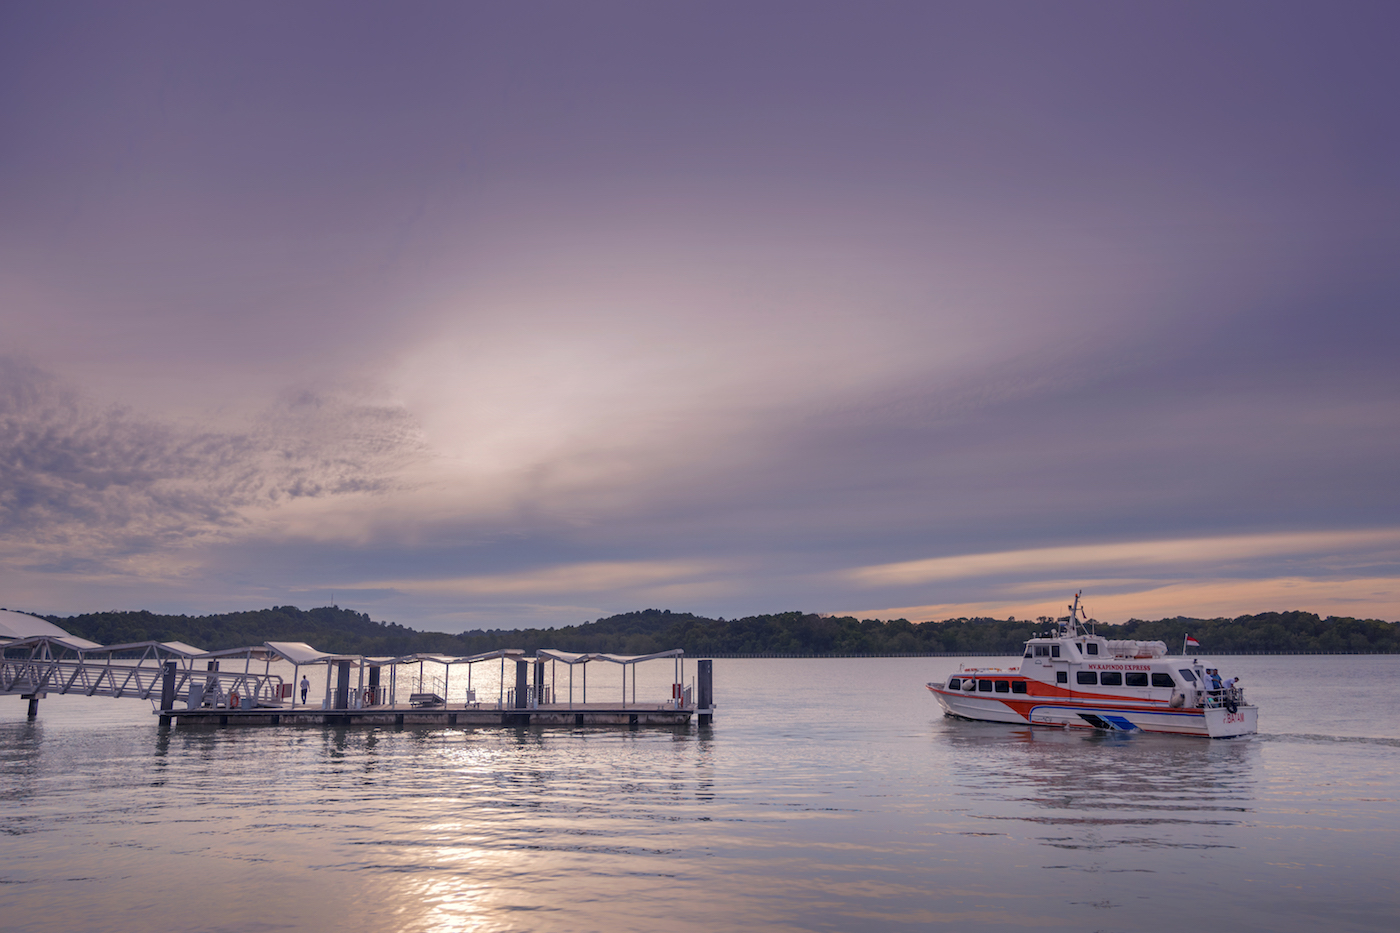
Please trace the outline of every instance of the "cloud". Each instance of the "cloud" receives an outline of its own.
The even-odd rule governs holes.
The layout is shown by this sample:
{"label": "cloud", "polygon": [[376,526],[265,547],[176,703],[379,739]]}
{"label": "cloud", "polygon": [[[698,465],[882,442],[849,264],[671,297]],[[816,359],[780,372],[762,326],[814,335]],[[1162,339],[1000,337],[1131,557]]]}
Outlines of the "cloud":
{"label": "cloud", "polygon": [[594,593],[611,590],[681,586],[694,583],[695,579],[714,575],[726,569],[721,561],[638,561],[588,562],[542,568],[514,573],[422,579],[405,579],[354,584],[354,588],[391,589],[410,592],[439,594],[446,593],[473,596],[517,596],[529,594]]}
{"label": "cloud", "polygon": [[724,615],[800,606],[1025,604],[1083,574],[1122,594],[1204,579],[1371,579],[1394,573],[1392,539],[1301,540],[1281,532],[1376,528],[1400,516],[1400,389],[1394,139],[1377,128],[1400,63],[1386,44],[1392,13],[1293,10],[1260,31],[1235,18],[1145,7],[1111,20],[1052,11],[1016,19],[926,5],[883,13],[811,12],[798,34],[784,11],[719,11],[520,12],[455,5],[427,17],[347,15],[330,40],[320,19],[213,6],[180,21],[142,11],[57,21],[37,8],[0,33],[8,135],[0,153],[0,346],[48,369],[0,360],[0,570],[48,606],[282,601],[310,586],[401,585],[371,592],[401,622],[516,605],[527,615],[633,609],[641,599]]}
{"label": "cloud", "polygon": [[397,486],[399,469],[418,452],[413,423],[404,410],[305,391],[287,396],[241,432],[204,430],[148,418],[116,406],[105,406],[25,361],[0,357],[0,543],[13,561],[75,570],[236,532],[248,526],[250,513],[290,500],[381,494]]}
{"label": "cloud", "polygon": [[[1181,616],[1200,618],[1232,617],[1270,611],[1311,611],[1323,616],[1333,615],[1394,620],[1400,600],[1400,576],[1369,576],[1325,579],[1297,576],[1243,580],[1216,578],[1170,581],[1044,581],[1007,587],[1002,595],[972,601],[861,610],[850,613],[860,617],[912,619],[916,621],[979,617],[1014,617],[1024,619],[1063,615],[1067,599],[1082,586],[1085,606],[1093,617],[1105,622],[1121,622],[1130,618],[1151,619]],[[1030,588],[1038,592],[1034,597],[1024,591]]]}
{"label": "cloud", "polygon": [[1230,535],[1213,537],[1065,546],[961,555],[868,566],[847,571],[846,578],[861,586],[905,586],[935,581],[1009,575],[1039,574],[1045,571],[1092,567],[1097,574],[1111,568],[1140,571],[1194,568],[1284,555],[1367,551],[1400,548],[1400,528],[1380,530],[1251,535]]}

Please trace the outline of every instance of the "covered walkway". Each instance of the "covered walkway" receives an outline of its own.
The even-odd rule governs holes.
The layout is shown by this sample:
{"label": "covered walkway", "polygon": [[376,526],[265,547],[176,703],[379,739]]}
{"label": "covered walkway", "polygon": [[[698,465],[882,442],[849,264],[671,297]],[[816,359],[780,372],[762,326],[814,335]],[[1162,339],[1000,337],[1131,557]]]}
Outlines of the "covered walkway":
{"label": "covered walkway", "polygon": [[[685,684],[684,652],[680,649],[635,656],[542,649],[527,658],[523,649],[508,648],[467,656],[416,653],[392,658],[325,653],[303,642],[267,642],[261,645],[210,651],[180,642],[143,642],[105,646],[71,635],[50,622],[25,614],[0,609],[0,695],[18,695],[30,701],[29,716],[36,716],[38,701],[49,693],[148,699],[163,720],[274,722],[474,722],[583,724],[587,722],[637,724],[688,722],[695,708],[695,687]],[[667,658],[673,662],[670,696],[637,698],[637,665]],[[588,698],[588,664],[615,664],[621,667],[621,695]],[[477,664],[496,662],[494,696],[479,696],[474,676]],[[324,666],[324,690],[312,698],[304,672]],[[702,697],[709,697],[709,662],[701,662]],[[291,665],[291,679],[284,679],[285,665]],[[455,686],[462,698],[450,701]],[[708,721],[709,702],[701,712]],[[562,664],[565,684],[559,685]]]}

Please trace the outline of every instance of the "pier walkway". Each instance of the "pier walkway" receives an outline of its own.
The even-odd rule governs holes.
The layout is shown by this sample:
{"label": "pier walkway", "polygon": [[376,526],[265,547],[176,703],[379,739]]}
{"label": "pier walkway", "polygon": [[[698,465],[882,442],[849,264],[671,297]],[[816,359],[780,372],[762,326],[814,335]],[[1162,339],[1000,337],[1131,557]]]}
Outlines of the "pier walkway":
{"label": "pier walkway", "polygon": [[369,706],[356,709],[330,710],[304,707],[296,708],[259,707],[250,709],[196,708],[171,710],[168,716],[180,725],[375,725],[464,727],[469,726],[577,726],[600,725],[645,726],[683,726],[689,724],[695,712],[694,706],[591,704],[576,703],[571,706],[567,704],[550,704],[524,708],[473,705],[444,707]]}
{"label": "pier walkway", "polygon": [[[539,650],[530,658],[520,649],[505,649],[464,657],[428,653],[386,658],[330,654],[298,642],[268,642],[258,646],[210,651],[179,642],[146,642],[105,646],[77,637],[38,617],[0,609],[0,695],[17,695],[29,701],[29,718],[37,716],[38,701],[49,694],[148,699],[163,723],[230,725],[596,725],[671,726],[712,721],[712,661],[697,661],[698,685],[685,686],[684,652],[680,649],[638,656]],[[670,658],[674,666],[670,697],[662,702],[637,700],[635,667],[640,663]],[[622,666],[622,691],[618,702],[588,702],[587,665],[600,662]],[[324,697],[317,703],[297,702],[295,691],[302,668],[326,665]],[[490,660],[501,664],[493,700],[479,701],[472,683],[473,666]],[[466,667],[465,701],[446,701],[453,668]],[[271,668],[274,663],[292,665],[290,681]],[[575,703],[575,668],[581,668],[581,698]],[[558,666],[566,667],[566,692],[558,689]],[[507,661],[514,665],[515,686],[507,689]],[[428,677],[428,665],[442,674]]]}

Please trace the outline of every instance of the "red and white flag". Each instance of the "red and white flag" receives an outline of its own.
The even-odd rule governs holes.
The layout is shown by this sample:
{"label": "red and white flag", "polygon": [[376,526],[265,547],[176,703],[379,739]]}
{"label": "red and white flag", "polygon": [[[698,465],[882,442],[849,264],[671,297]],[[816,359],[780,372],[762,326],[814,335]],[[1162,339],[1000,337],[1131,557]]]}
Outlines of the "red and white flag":
{"label": "red and white flag", "polygon": [[1199,641],[1192,636],[1191,637],[1188,633],[1185,638],[1185,644],[1189,647],[1199,647],[1200,645]]}

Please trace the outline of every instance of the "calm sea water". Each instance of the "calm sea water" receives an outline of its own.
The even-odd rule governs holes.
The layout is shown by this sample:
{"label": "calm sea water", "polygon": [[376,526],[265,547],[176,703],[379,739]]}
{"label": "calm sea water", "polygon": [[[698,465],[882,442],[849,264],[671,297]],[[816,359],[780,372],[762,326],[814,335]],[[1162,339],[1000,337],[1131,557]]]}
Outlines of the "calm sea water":
{"label": "calm sea water", "polygon": [[[1400,657],[1221,658],[1261,707],[1261,735],[1234,741],[1074,733],[946,720],[922,684],[956,669],[957,659],[716,660],[717,721],[704,730],[285,728],[159,730],[146,702],[49,697],[32,724],[18,698],[0,698],[0,928],[10,931],[531,930],[1147,930],[1392,931],[1400,923]],[[668,666],[638,693],[665,696]]]}

